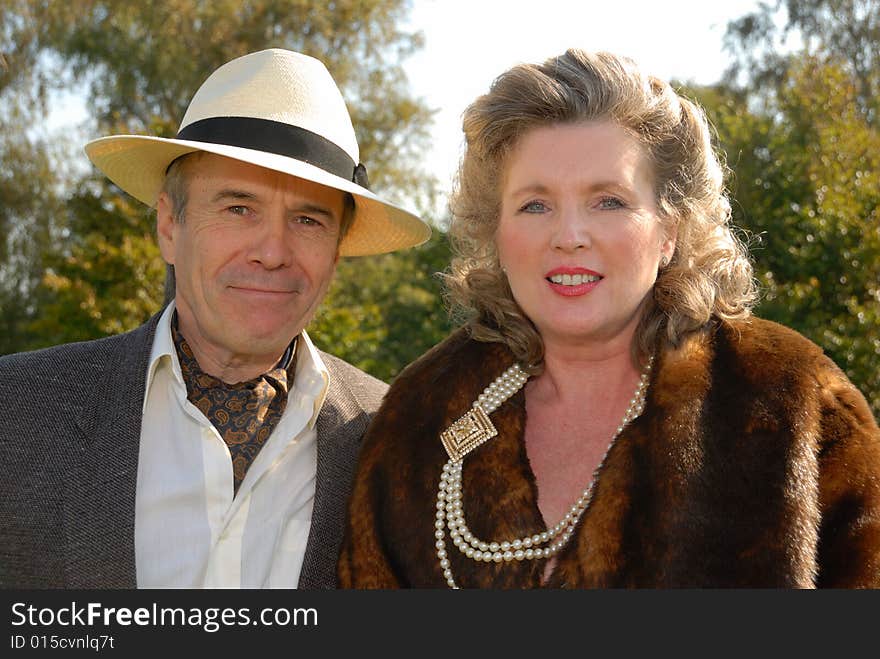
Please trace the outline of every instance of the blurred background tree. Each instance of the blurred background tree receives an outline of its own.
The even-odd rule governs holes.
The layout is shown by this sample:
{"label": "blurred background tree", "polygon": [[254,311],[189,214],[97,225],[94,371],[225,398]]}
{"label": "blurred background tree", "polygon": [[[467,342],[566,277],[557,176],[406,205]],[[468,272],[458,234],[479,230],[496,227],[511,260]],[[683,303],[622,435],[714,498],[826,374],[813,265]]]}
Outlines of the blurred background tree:
{"label": "blurred background tree", "polygon": [[[125,132],[172,136],[191,96],[207,72],[239,54],[275,45],[300,50],[324,59],[347,98],[375,189],[420,211],[442,229],[443,218],[436,217],[436,187],[421,165],[427,153],[431,109],[411,94],[400,62],[422,45],[420,35],[402,30],[411,7],[405,0],[337,0],[329,4],[303,0],[167,0],[161,3],[132,3],[119,0],[0,0],[0,225],[0,353],[104,335],[138,326],[161,305],[163,272],[153,238],[153,214],[117,190],[93,170],[77,171],[66,164],[84,136],[60,135],[46,126],[49,104],[60,89],[88,96],[90,112],[85,137]],[[749,241],[764,294],[756,313],[794,327],[821,345],[860,388],[880,415],[880,166],[880,96],[880,0],[774,0],[729,23],[725,40],[733,62],[718,84],[685,90],[705,105],[728,163],[735,221]],[[385,380],[450,331],[436,274],[449,263],[448,245],[441,229],[426,246],[395,254],[343,260],[327,300],[309,330],[318,344]]]}
{"label": "blurred background tree", "polygon": [[756,314],[794,327],[823,347],[868,398],[876,414],[880,414],[880,139],[880,2],[873,0],[779,0],[729,24],[725,41],[736,58],[719,85],[689,90],[706,108],[732,172],[730,183],[735,224],[745,230],[764,295]]}
{"label": "blurred background tree", "polygon": [[442,299],[440,282],[436,274],[448,266],[451,256],[445,235],[436,231],[429,243],[408,252],[340,260],[335,281],[309,329],[310,336],[320,337],[322,346],[354,363],[379,378],[388,381],[404,366],[444,338],[452,328]]}

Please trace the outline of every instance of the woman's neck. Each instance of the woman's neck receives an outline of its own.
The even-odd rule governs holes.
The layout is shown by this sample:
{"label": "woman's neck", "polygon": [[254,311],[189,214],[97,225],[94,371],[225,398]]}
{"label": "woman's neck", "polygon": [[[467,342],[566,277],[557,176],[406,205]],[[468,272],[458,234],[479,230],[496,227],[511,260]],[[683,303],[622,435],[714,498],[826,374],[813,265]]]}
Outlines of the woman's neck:
{"label": "woman's neck", "polygon": [[632,383],[638,380],[640,373],[633,363],[629,345],[612,346],[608,344],[592,348],[545,345],[544,360],[544,369],[540,375],[533,379],[529,394],[537,401],[554,401],[561,402],[598,396],[605,398],[611,393],[629,388]]}

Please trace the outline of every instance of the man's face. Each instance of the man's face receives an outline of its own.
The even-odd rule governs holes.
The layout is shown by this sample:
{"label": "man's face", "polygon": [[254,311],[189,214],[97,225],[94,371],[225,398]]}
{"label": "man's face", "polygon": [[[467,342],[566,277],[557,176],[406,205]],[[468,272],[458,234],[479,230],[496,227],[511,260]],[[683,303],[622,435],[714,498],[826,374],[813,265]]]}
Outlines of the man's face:
{"label": "man's face", "polygon": [[172,219],[170,199],[163,192],[157,204],[159,244],[164,260],[175,267],[177,308],[180,327],[205,372],[260,365],[255,375],[276,363],[290,342],[309,322],[326,292],[335,269],[344,198],[343,192],[306,180],[217,155],[202,154],[187,165],[188,199],[182,223]]}

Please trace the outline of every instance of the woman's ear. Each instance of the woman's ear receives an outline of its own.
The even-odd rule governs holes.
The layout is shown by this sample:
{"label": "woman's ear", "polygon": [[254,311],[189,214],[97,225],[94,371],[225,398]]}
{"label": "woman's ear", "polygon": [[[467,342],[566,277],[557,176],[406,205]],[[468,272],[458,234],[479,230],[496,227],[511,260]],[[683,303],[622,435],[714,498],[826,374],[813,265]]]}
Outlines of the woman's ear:
{"label": "woman's ear", "polygon": [[[660,248],[661,252],[661,263],[665,258],[666,262],[666,265],[671,262],[676,248],[677,242],[678,224],[676,223],[672,225],[664,227],[664,236],[661,242]],[[665,268],[665,265],[660,266]]]}

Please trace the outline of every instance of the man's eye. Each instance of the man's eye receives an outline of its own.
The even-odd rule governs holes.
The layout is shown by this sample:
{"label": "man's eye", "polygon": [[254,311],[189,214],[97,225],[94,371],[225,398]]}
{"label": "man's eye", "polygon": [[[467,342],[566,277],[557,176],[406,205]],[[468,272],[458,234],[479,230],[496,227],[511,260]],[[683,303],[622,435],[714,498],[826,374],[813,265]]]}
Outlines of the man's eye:
{"label": "man's eye", "polygon": [[547,211],[548,209],[544,202],[535,200],[527,203],[520,207],[519,211],[527,213],[542,213]]}
{"label": "man's eye", "polygon": [[296,222],[307,226],[321,226],[321,222],[314,218],[309,216],[302,215],[296,217]]}
{"label": "man's eye", "polygon": [[233,214],[238,215],[246,215],[249,211],[248,207],[239,205],[235,205],[227,208],[227,211]]}

